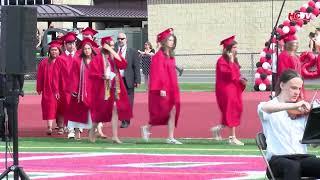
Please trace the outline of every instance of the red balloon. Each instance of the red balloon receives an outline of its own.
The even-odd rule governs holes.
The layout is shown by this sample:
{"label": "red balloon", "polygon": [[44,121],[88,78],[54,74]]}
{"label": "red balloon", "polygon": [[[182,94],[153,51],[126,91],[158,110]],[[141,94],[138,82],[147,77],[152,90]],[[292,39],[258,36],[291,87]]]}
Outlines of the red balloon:
{"label": "red balloon", "polygon": [[296,33],[296,29],[295,26],[291,26],[289,27],[290,29],[289,33],[291,34],[295,34]]}
{"label": "red balloon", "polygon": [[298,19],[296,22],[298,26],[299,25],[301,28],[303,25],[304,21],[302,19]]}
{"label": "red balloon", "polygon": [[284,26],[290,26],[290,21],[289,20],[285,20],[283,23]]}
{"label": "red balloon", "polygon": [[264,64],[262,63],[267,62],[267,59],[265,57],[261,57],[260,60],[261,64]]}
{"label": "red balloon", "polygon": [[315,8],[314,9],[312,13],[316,16],[318,16],[320,12],[319,9]]}
{"label": "red balloon", "polygon": [[265,79],[261,82],[268,86],[269,85],[271,84],[268,78]]}
{"label": "red balloon", "polygon": [[305,7],[301,7],[300,10],[302,12],[306,12],[306,8]]}
{"label": "red balloon", "polygon": [[312,7],[315,7],[315,2],[312,0],[308,2],[308,5]]}
{"label": "red balloon", "polygon": [[264,70],[262,67],[259,67],[257,70],[258,73],[261,74],[265,71]]}
{"label": "red balloon", "polygon": [[277,34],[278,32],[280,36],[284,35],[284,33],[282,29],[283,28],[277,28],[276,30]]}
{"label": "red balloon", "polygon": [[262,80],[263,79],[259,78],[255,80],[255,85],[260,85],[262,82]]}

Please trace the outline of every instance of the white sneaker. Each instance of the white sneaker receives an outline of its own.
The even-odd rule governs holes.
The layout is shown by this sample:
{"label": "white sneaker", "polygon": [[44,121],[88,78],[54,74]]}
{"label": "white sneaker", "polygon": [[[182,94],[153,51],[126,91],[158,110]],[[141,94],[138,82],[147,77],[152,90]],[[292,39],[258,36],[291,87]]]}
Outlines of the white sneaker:
{"label": "white sneaker", "polygon": [[244,144],[244,143],[240,141],[234,136],[229,136],[229,143],[230,145],[234,145],[243,146]]}
{"label": "white sneaker", "polygon": [[177,140],[173,138],[168,138],[167,140],[166,138],[166,143],[169,144],[175,144],[180,145],[184,143],[182,143]]}
{"label": "white sneaker", "polygon": [[143,140],[147,142],[149,141],[150,135],[151,134],[148,129],[148,126],[144,125],[146,126],[141,126],[141,135]]}
{"label": "white sneaker", "polygon": [[75,134],[74,130],[69,129],[69,132],[67,137],[69,138],[67,139],[74,139],[75,138]]}
{"label": "white sneaker", "polygon": [[222,139],[221,134],[222,126],[220,125],[214,127],[212,127],[211,130],[213,137],[214,140],[221,141]]}

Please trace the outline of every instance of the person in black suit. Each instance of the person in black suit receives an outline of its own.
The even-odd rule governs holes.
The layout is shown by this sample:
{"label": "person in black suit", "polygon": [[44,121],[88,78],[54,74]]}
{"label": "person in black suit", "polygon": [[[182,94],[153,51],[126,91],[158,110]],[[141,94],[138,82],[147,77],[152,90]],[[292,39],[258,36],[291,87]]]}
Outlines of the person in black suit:
{"label": "person in black suit", "polygon": [[[120,70],[120,73],[124,81],[126,87],[130,102],[131,106],[131,108],[133,108],[134,98],[134,88],[135,88],[139,87],[141,83],[140,66],[140,59],[138,51],[132,48],[127,47],[127,38],[125,33],[121,32],[119,32],[117,38],[117,43],[116,52],[126,59],[127,63],[127,67],[124,71]],[[122,120],[121,119],[122,123],[120,127],[121,128],[127,128],[130,124],[130,119]]]}

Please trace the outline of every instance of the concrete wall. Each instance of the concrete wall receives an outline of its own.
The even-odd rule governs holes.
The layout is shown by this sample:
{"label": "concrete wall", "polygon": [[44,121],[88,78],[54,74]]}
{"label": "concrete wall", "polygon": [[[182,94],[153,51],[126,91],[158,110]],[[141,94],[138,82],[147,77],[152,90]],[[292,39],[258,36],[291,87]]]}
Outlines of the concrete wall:
{"label": "concrete wall", "polygon": [[[221,53],[221,48],[218,43],[226,37],[235,34],[236,38],[239,43],[239,52],[260,52],[264,46],[264,42],[270,37],[272,26],[272,1],[268,0],[148,0],[148,32],[150,41],[155,44],[156,34],[169,27],[173,27],[178,39],[177,54],[214,53]],[[310,31],[314,31],[315,27],[320,26],[318,17],[302,29],[298,34],[300,41],[300,51],[308,48],[308,35]],[[280,20],[281,24],[287,17],[288,13],[300,8],[303,4],[309,2],[305,0],[287,0]],[[275,22],[281,7],[282,1],[276,0],[273,3],[273,22]]]}

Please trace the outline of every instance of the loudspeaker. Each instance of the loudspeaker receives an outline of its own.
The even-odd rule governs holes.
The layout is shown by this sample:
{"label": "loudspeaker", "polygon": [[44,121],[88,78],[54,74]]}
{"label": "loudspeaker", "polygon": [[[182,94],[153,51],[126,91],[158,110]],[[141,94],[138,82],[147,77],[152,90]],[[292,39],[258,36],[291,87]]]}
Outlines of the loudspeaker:
{"label": "loudspeaker", "polygon": [[24,74],[28,72],[34,71],[36,66],[35,62],[36,60],[36,45],[37,41],[36,37],[37,27],[37,7],[15,6],[1,6],[1,34],[0,38],[1,44],[0,72],[8,74]]}

